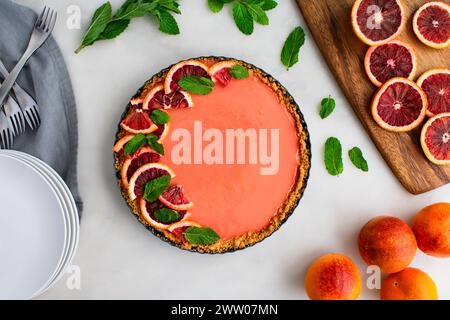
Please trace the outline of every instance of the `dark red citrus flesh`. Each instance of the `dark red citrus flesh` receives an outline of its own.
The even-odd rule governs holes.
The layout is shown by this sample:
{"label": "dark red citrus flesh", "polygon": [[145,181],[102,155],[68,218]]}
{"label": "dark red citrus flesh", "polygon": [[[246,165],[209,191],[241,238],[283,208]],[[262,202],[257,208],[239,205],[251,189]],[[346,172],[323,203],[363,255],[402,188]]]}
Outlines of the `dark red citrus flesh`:
{"label": "dark red citrus flesh", "polygon": [[[395,0],[363,0],[358,8],[357,17],[357,22],[360,29],[365,36],[373,41],[382,41],[388,39],[398,31],[402,23],[402,12],[400,7]],[[380,28],[373,27],[375,24],[373,19],[374,17],[375,11],[371,10],[371,6],[375,6],[379,8],[379,12],[382,18],[381,22],[376,25]]]}
{"label": "dark red citrus flesh", "polygon": [[408,126],[418,119],[422,111],[423,103],[420,93],[409,85],[401,82],[394,83],[385,90],[380,97],[377,109],[379,115],[383,121],[392,126],[399,127]]}
{"label": "dark red citrus flesh", "polygon": [[138,151],[133,157],[133,158],[127,170],[126,177],[127,175],[127,180],[129,181],[134,173],[142,166],[149,163],[154,163],[158,162],[161,158],[161,156],[155,152],[149,151],[144,151],[142,152]]}
{"label": "dark red citrus flesh", "polygon": [[185,65],[177,70],[173,75],[170,87],[172,91],[178,91],[182,88],[178,85],[179,80],[186,76],[190,76],[205,77],[209,79],[211,78],[206,70],[199,66],[193,65]]}
{"label": "dark red citrus flesh", "polygon": [[439,74],[435,74],[430,76],[422,83],[421,87],[427,95],[429,104],[428,109],[431,113],[436,114],[450,112],[450,74],[443,73]]}
{"label": "dark red citrus flesh", "polygon": [[123,124],[130,128],[134,130],[143,130],[147,129],[151,127],[153,123],[148,113],[139,109],[137,110],[133,110],[131,114],[130,114],[123,120]]}
{"label": "dark red citrus flesh", "polygon": [[157,125],[157,130],[155,130],[152,134],[156,135],[158,139],[161,138],[162,135],[164,131],[166,126],[163,124],[161,125]]}
{"label": "dark red citrus flesh", "polygon": [[148,109],[159,109],[166,108],[177,109],[188,108],[189,104],[185,97],[182,93],[176,91],[169,94],[165,94],[164,89],[157,91],[149,102]]}
{"label": "dark red citrus flesh", "polygon": [[446,43],[450,37],[450,17],[447,11],[440,7],[435,5],[433,5],[423,10],[420,14],[418,18],[417,23],[419,31],[425,39],[438,44],[442,43]]}
{"label": "dark red citrus flesh", "polygon": [[428,128],[425,134],[425,142],[431,154],[438,160],[450,160],[450,117],[442,117],[433,121],[433,122]]}
{"label": "dark red citrus flesh", "polygon": [[191,227],[189,226],[184,226],[173,230],[171,233],[182,241],[183,243],[187,241],[186,240],[184,236],[184,232],[189,228]]}
{"label": "dark red citrus flesh", "polygon": [[379,46],[373,52],[370,58],[370,70],[375,77],[380,83],[384,83],[395,77],[401,77],[408,78],[413,70],[413,57],[407,48],[398,44],[393,43]]}
{"label": "dark red citrus flesh", "polygon": [[189,204],[191,202],[184,196],[184,191],[182,187],[178,185],[171,185],[161,196],[164,200],[176,206]]}
{"label": "dark red citrus flesh", "polygon": [[231,68],[223,68],[214,74],[214,78],[221,84],[225,86],[229,84],[232,79],[232,77],[230,73]]}
{"label": "dark red citrus flesh", "polygon": [[169,223],[165,223],[160,221],[156,218],[154,214],[158,209],[167,208],[164,204],[157,200],[156,202],[150,203],[147,200],[146,203],[146,209],[150,216],[153,220],[158,222],[159,223],[168,225],[182,220],[186,213],[186,211],[177,211],[179,214],[180,215],[178,219]]}
{"label": "dark red citrus flesh", "polygon": [[151,180],[155,179],[168,174],[167,170],[156,168],[151,168],[141,173],[137,179],[134,188],[134,192],[137,197],[142,197],[144,194],[146,184]]}

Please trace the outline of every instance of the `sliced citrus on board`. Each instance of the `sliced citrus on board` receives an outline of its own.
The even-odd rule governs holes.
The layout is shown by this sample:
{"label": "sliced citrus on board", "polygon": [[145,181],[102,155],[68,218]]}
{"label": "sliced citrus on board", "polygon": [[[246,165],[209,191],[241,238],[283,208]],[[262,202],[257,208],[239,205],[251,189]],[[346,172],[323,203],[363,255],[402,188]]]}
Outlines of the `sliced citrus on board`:
{"label": "sliced citrus on board", "polygon": [[199,61],[193,60],[188,60],[179,63],[173,66],[169,71],[166,77],[164,85],[165,93],[169,94],[174,91],[179,91],[180,87],[178,84],[179,80],[186,76],[193,76],[211,78],[208,72],[208,67],[203,63]]}
{"label": "sliced citrus on board", "polygon": [[450,45],[450,6],[443,2],[435,1],[437,2],[429,2],[420,7],[413,17],[413,28],[416,35],[422,43],[428,46],[439,49],[445,48]]}
{"label": "sliced citrus on board", "polygon": [[174,91],[171,93],[165,95],[164,85],[158,85],[149,92],[145,98],[143,102],[143,109],[179,109],[190,108],[194,105],[191,97],[187,92],[181,91]]}
{"label": "sliced citrus on board", "polygon": [[136,152],[131,156],[130,156],[125,160],[121,170],[122,181],[125,187],[128,187],[128,182],[131,178],[134,173],[142,166],[149,163],[154,163],[158,162],[161,158],[161,156],[149,147],[143,147]]}
{"label": "sliced citrus on board", "polygon": [[142,197],[144,194],[145,186],[149,181],[162,176],[167,175],[171,177],[171,178],[175,177],[175,173],[167,166],[159,163],[150,163],[140,167],[132,176],[129,181],[128,189],[128,193],[131,200],[134,200],[138,197]]}
{"label": "sliced citrus on board", "polygon": [[450,113],[442,113],[428,120],[424,126],[421,133],[421,144],[425,154],[430,161],[438,165],[446,165],[450,164]]}
{"label": "sliced citrus on board", "polygon": [[171,185],[167,190],[163,192],[159,198],[159,200],[163,203],[168,207],[175,210],[188,210],[193,207],[193,203],[187,199],[184,193],[183,187],[178,185]]}
{"label": "sliced citrus on board", "polygon": [[158,229],[168,229],[170,225],[176,223],[185,219],[189,217],[189,213],[185,211],[178,211],[179,216],[176,220],[169,222],[165,222],[159,221],[155,215],[156,210],[167,208],[166,206],[159,201],[153,202],[151,203],[142,198],[139,203],[140,203],[141,214],[142,218],[152,226]]}
{"label": "sliced citrus on board", "polygon": [[224,61],[216,63],[210,67],[209,72],[210,74],[216,81],[225,86],[229,84],[232,79],[232,77],[230,73],[231,68],[236,65],[236,62],[230,61]]}
{"label": "sliced citrus on board", "polygon": [[186,220],[185,221],[181,221],[177,223],[172,224],[168,229],[171,233],[173,235],[183,242],[183,243],[187,241],[186,240],[184,236],[184,233],[188,228],[193,227],[199,227],[201,226],[197,223],[192,221]]}
{"label": "sliced citrus on board", "polygon": [[113,151],[117,153],[123,153],[125,145],[136,135],[125,135],[117,141],[113,148]]}
{"label": "sliced citrus on board", "polygon": [[142,133],[143,134],[148,134],[158,129],[158,128],[153,122],[147,112],[141,109],[136,109],[131,112],[121,123],[121,127],[125,130],[131,133],[136,134]]}
{"label": "sliced citrus on board", "polygon": [[420,87],[415,83],[405,78],[393,78],[384,84],[375,95],[372,104],[372,114],[375,121],[384,129],[395,132],[404,132],[409,131],[415,128],[422,122],[426,115],[426,111],[428,103],[426,95]]}
{"label": "sliced citrus on board", "polygon": [[356,0],[353,6],[351,16],[353,29],[357,36],[365,43],[371,46],[384,44],[394,39],[403,29],[405,25],[406,19],[400,0]]}
{"label": "sliced citrus on board", "polygon": [[428,99],[428,104],[427,115],[432,116],[436,115],[441,113],[450,112],[450,69],[433,69],[426,72],[417,80],[417,84],[419,85],[426,94]]}
{"label": "sliced citrus on board", "polygon": [[417,68],[417,60],[414,50],[408,45],[399,41],[393,41],[383,45],[370,47],[365,56],[365,67],[367,75],[373,84],[379,87],[390,79],[397,77],[407,78],[413,80],[415,76]]}

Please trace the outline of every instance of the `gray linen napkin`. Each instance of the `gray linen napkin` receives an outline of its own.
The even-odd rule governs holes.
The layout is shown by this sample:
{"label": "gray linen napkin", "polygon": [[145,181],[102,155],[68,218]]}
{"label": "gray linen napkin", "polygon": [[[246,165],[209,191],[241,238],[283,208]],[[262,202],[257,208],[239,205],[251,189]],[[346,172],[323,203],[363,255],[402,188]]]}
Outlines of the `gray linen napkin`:
{"label": "gray linen napkin", "polygon": [[[76,106],[70,78],[63,57],[55,40],[51,36],[46,42],[31,58],[21,73],[18,82],[28,93],[34,97],[40,107],[42,123],[38,130],[32,132],[28,127],[25,134],[15,138],[14,149],[25,152],[39,158],[55,169],[66,182],[74,196],[80,215],[82,210],[82,202],[78,191],[77,174],[77,159],[78,139]],[[37,15],[31,10],[7,0],[0,0],[0,58],[10,71],[26,49]]]}

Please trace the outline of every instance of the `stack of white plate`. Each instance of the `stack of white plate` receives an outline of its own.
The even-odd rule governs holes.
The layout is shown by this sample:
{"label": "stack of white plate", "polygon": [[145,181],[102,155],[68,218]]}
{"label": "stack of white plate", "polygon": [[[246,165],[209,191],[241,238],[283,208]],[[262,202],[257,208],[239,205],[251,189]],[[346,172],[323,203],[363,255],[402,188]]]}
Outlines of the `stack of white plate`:
{"label": "stack of white plate", "polygon": [[22,152],[1,150],[0,155],[0,299],[30,299],[44,292],[60,279],[71,262],[76,250],[79,234],[79,218],[75,202],[67,186],[58,174],[45,163],[38,159]]}

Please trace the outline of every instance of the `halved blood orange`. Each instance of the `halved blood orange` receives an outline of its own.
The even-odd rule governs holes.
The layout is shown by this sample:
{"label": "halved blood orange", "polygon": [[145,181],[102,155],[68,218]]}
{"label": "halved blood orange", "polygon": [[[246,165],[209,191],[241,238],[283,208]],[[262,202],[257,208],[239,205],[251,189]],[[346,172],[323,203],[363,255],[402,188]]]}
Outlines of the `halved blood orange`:
{"label": "halved blood orange", "polygon": [[353,6],[351,16],[353,29],[357,36],[365,43],[371,46],[384,44],[394,39],[403,29],[405,25],[406,19],[400,0],[356,0]]}
{"label": "halved blood orange", "polygon": [[167,190],[163,192],[159,198],[160,201],[168,207],[174,210],[188,210],[193,207],[193,203],[187,199],[184,193],[183,187],[178,185],[171,185]]}
{"label": "halved blood orange", "polygon": [[176,223],[172,224],[168,229],[169,232],[179,239],[184,243],[186,240],[184,236],[184,233],[188,228],[193,227],[199,227],[201,226],[197,223],[192,221],[186,220]]}
{"label": "halved blood orange", "polygon": [[392,78],[399,77],[407,78],[413,80],[416,74],[417,66],[417,61],[414,49],[405,43],[398,41],[393,41],[383,45],[370,47],[365,56],[365,68],[368,76],[372,83],[378,87]]}
{"label": "halved blood orange", "polygon": [[136,135],[126,135],[121,138],[121,139],[117,141],[113,148],[113,151],[120,154],[123,153],[124,148],[126,144],[127,143]]}
{"label": "halved blood orange", "polygon": [[171,93],[165,95],[164,85],[158,85],[149,92],[146,96],[143,102],[143,109],[179,109],[190,108],[194,105],[191,97],[188,92],[180,91],[174,91]]}
{"label": "halved blood orange", "polygon": [[376,94],[372,103],[372,114],[375,121],[384,129],[395,132],[404,132],[409,131],[415,128],[422,122],[425,117],[428,103],[426,95],[420,87],[415,83],[408,79],[402,78],[393,78],[385,83]]}
{"label": "halved blood orange", "polygon": [[421,133],[421,144],[425,154],[430,161],[438,165],[446,165],[450,164],[450,113],[442,113],[428,120],[424,126]]}
{"label": "halved blood orange", "polygon": [[231,68],[236,65],[236,62],[232,61],[222,61],[217,63],[216,63],[209,68],[209,72],[212,77],[221,84],[225,86],[229,84],[232,79],[232,77],[230,73]]}
{"label": "halved blood orange", "polygon": [[140,134],[138,133],[148,134],[158,129],[158,127],[154,124],[149,115],[148,112],[141,109],[136,109],[131,112],[121,123],[121,127],[127,131],[134,134]]}
{"label": "halved blood orange", "polygon": [[434,2],[429,2],[420,7],[413,17],[413,28],[416,35],[422,43],[428,46],[439,49],[445,48],[450,45],[450,6],[443,2],[436,1]]}
{"label": "halved blood orange", "polygon": [[168,166],[158,163],[150,163],[140,167],[132,176],[129,181],[128,189],[128,193],[131,200],[134,200],[138,197],[142,197],[144,194],[145,186],[149,181],[154,179],[168,174],[171,178],[175,178],[175,174]]}
{"label": "halved blood orange", "polygon": [[427,114],[431,117],[441,113],[450,112],[450,69],[433,69],[426,72],[418,79],[417,83],[427,95],[429,106],[428,104]]}
{"label": "halved blood orange", "polygon": [[176,221],[169,223],[165,223],[157,220],[154,214],[156,210],[167,207],[159,201],[154,202],[150,203],[143,198],[140,200],[140,204],[141,214],[142,218],[152,226],[158,229],[163,230],[167,229],[173,224],[184,220],[189,218],[190,214],[185,211],[178,211],[180,217]]}
{"label": "halved blood orange", "polygon": [[161,160],[161,156],[149,147],[143,147],[127,158],[124,162],[121,170],[121,174],[122,180],[124,187],[128,187],[128,182],[131,178],[134,173],[141,167],[146,164],[151,163],[155,163]]}
{"label": "halved blood orange", "polygon": [[177,84],[179,80],[186,76],[192,76],[205,77],[211,79],[211,78],[208,72],[208,67],[203,63],[199,61],[195,60],[186,60],[175,65],[170,69],[166,77],[164,85],[165,93],[169,94],[174,91],[179,91],[181,87]]}

